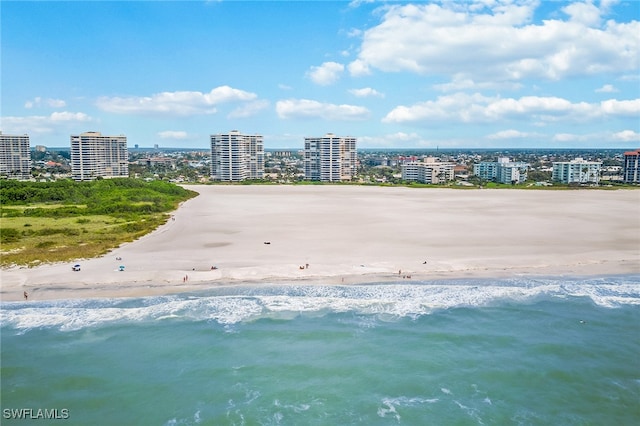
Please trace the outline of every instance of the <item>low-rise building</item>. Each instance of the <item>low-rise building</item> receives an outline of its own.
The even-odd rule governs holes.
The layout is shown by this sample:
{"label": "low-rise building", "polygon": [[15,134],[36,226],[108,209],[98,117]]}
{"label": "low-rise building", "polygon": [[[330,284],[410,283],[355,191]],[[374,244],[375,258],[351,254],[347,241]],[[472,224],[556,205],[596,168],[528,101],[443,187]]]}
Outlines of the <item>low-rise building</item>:
{"label": "low-rise building", "polygon": [[422,162],[416,161],[405,162],[401,167],[402,175],[402,180],[413,182],[432,184],[437,184],[446,182],[454,179],[454,170],[455,164],[446,162],[440,162],[432,157],[426,157]]}
{"label": "low-rise building", "polygon": [[482,162],[474,165],[474,175],[475,175],[484,180],[508,184],[524,183],[527,180],[529,164],[522,162],[512,162],[509,158],[501,157],[495,162]]}
{"label": "low-rise building", "polygon": [[563,162],[553,162],[552,181],[568,184],[574,183],[585,184],[585,183],[598,184],[600,179],[600,174],[602,163],[595,161],[587,161],[582,158],[575,158],[574,160]]}

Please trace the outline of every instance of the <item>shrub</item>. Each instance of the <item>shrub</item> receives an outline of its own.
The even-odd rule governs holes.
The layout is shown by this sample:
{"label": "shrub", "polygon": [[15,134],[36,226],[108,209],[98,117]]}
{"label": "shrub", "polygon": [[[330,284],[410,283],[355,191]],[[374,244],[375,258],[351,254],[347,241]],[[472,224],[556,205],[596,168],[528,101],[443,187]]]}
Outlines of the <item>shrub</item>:
{"label": "shrub", "polygon": [[38,248],[49,248],[55,245],[55,242],[53,241],[42,241],[35,246]]}
{"label": "shrub", "polygon": [[17,229],[13,228],[5,228],[0,230],[0,242],[3,243],[10,243],[19,241],[21,237],[20,233]]}

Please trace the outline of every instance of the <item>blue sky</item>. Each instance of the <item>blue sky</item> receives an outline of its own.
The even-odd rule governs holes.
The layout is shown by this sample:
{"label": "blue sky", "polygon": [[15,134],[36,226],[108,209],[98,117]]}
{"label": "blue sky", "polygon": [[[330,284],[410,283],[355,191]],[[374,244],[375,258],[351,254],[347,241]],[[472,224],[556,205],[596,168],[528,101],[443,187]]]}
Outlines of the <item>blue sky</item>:
{"label": "blue sky", "polygon": [[640,148],[640,2],[607,0],[559,1],[517,0],[439,1],[179,1],[95,1],[4,1],[0,2],[1,36],[1,130],[6,134],[30,134],[31,145],[69,146],[69,135],[87,131],[127,135],[129,147],[208,147],[209,135],[234,130],[263,135],[266,148],[301,148],[305,137],[330,133],[358,137],[358,148],[592,147],[613,148]]}

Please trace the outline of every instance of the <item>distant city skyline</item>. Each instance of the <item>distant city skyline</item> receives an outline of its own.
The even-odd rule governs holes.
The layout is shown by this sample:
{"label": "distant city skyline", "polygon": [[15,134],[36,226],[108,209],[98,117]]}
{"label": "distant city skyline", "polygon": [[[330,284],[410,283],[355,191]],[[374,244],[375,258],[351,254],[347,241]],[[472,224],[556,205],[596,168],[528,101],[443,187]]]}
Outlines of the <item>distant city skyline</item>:
{"label": "distant city skyline", "polygon": [[595,0],[550,2],[534,0],[422,1],[415,2],[358,0],[333,2],[317,1],[197,1],[33,2],[3,1],[1,5],[2,51],[0,130],[7,135],[29,134],[31,146],[68,147],[70,135],[91,131],[127,136],[128,146],[209,149],[210,135],[238,130],[245,134],[262,134],[265,149],[286,148],[303,149],[305,138],[330,133],[358,138],[358,148],[638,148],[640,139],[640,1]]}

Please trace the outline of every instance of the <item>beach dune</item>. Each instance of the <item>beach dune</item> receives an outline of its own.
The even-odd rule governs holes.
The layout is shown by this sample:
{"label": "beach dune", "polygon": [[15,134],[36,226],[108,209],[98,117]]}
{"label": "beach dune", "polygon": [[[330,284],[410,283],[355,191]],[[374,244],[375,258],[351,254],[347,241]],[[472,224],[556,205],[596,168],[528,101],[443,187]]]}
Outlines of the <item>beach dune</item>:
{"label": "beach dune", "polygon": [[[287,282],[332,284],[476,277],[588,275],[640,273],[640,190],[604,190],[551,191],[535,190],[467,190],[325,185],[284,186],[215,185],[211,186],[187,186],[201,195],[184,203],[166,224],[135,242],[124,244],[103,257],[29,268],[17,267],[2,270],[2,300],[20,300],[25,290],[35,299],[137,296],[189,291],[239,283],[280,283]],[[83,268],[76,273],[70,269],[75,262]]]}

